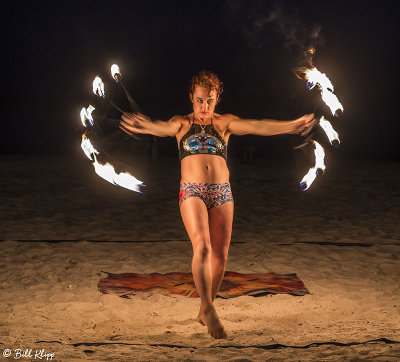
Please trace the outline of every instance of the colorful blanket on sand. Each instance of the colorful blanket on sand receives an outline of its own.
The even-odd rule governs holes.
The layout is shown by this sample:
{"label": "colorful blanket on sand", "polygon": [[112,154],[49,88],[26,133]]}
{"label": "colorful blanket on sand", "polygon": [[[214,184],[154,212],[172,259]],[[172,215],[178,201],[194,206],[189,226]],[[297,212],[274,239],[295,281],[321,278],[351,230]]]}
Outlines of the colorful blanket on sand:
{"label": "colorful blanket on sand", "polygon": [[[118,294],[120,297],[127,298],[131,295],[142,293],[178,294],[184,296],[195,298],[199,296],[194,284],[192,273],[181,273],[175,272],[163,274],[157,273],[146,274],[130,273],[115,274],[107,272],[103,272],[109,275],[105,278],[101,278],[98,285],[100,291],[104,294]],[[225,299],[245,295],[257,297],[269,294],[289,294],[297,296],[301,296],[309,293],[302,281],[298,278],[296,274],[278,274],[274,273],[252,274],[243,274],[234,272],[226,271],[220,288],[217,296]]]}

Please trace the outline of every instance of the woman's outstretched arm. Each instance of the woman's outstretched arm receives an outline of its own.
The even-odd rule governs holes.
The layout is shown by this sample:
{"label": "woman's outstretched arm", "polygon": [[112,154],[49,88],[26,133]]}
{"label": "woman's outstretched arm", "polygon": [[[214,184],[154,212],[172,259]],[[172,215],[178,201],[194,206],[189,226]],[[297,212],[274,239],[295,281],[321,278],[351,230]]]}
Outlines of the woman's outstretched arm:
{"label": "woman's outstretched arm", "polygon": [[181,123],[178,116],[173,116],[170,120],[166,122],[158,120],[157,121],[153,121],[148,117],[140,113],[123,113],[119,128],[129,135],[131,136],[136,133],[145,134],[149,134],[154,135],[160,137],[174,137],[180,131]]}
{"label": "woman's outstretched arm", "polygon": [[307,134],[311,129],[315,123],[314,114],[312,113],[291,121],[281,121],[269,119],[263,119],[259,120],[251,119],[243,119],[234,115],[224,115],[228,118],[227,129],[231,134],[238,135],[243,135],[250,134],[266,136],[285,134],[292,134],[296,133]]}

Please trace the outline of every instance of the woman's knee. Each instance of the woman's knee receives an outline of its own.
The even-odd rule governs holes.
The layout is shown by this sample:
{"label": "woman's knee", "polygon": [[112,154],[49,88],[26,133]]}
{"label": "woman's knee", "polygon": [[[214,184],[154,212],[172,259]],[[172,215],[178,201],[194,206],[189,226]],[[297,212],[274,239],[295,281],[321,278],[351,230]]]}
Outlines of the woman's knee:
{"label": "woman's knee", "polygon": [[212,255],[212,262],[215,268],[216,267],[221,269],[225,268],[227,262],[228,256],[228,254],[226,253],[215,253],[213,250]]}
{"label": "woman's knee", "polygon": [[200,258],[203,262],[206,258],[210,257],[212,252],[210,240],[206,238],[199,238],[193,246],[193,257]]}

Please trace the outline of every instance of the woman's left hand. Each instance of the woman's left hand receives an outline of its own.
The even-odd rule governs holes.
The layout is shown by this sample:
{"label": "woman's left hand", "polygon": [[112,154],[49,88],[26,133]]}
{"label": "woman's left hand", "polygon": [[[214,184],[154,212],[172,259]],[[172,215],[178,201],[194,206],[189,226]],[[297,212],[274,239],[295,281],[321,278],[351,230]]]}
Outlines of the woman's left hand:
{"label": "woman's left hand", "polygon": [[312,129],[316,122],[316,120],[314,117],[314,113],[312,113],[303,116],[295,120],[290,123],[292,130],[288,133],[293,134],[299,134],[303,136],[307,135]]}

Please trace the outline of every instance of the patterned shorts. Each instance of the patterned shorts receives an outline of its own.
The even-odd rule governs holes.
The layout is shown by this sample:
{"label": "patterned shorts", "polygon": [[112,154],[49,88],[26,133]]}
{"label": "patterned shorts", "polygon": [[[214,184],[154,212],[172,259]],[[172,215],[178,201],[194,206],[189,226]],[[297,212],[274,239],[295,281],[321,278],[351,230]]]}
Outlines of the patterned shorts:
{"label": "patterned shorts", "polygon": [[180,183],[179,206],[181,206],[182,202],[186,199],[190,197],[197,197],[201,199],[205,204],[208,209],[225,203],[230,201],[234,202],[231,189],[230,183],[191,183]]}

